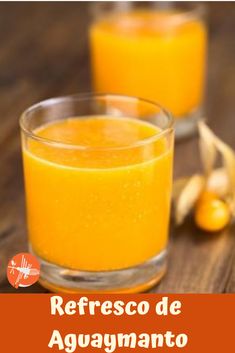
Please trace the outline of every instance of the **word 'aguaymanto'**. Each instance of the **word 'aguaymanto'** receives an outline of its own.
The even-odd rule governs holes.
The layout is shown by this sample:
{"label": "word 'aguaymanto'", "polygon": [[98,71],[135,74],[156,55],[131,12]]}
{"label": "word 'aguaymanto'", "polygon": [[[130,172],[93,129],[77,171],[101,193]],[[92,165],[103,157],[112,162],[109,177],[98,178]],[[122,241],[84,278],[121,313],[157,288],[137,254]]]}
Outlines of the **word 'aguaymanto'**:
{"label": "word 'aguaymanto'", "polygon": [[171,348],[173,347],[182,348],[186,346],[188,340],[187,335],[181,333],[181,334],[176,335],[169,331],[163,334],[161,333],[154,333],[150,334],[144,333],[139,334],[133,333],[127,334],[123,333],[111,334],[107,334],[95,333],[91,335],[89,334],[73,334],[75,333],[68,334],[63,337],[58,330],[54,330],[49,343],[48,346],[50,348],[56,347],[60,350],[65,350],[65,352],[72,353],[78,348],[90,348],[88,347],[103,349],[105,352],[110,353],[114,352],[118,348],[150,348],[167,347]]}

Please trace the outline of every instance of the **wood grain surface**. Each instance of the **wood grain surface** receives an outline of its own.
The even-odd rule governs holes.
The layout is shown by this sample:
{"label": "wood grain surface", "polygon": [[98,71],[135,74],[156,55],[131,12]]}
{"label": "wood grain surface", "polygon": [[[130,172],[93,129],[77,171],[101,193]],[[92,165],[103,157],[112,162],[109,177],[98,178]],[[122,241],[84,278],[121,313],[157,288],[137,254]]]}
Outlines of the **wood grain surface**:
{"label": "wood grain surface", "polygon": [[[37,101],[50,97],[78,92],[86,92],[90,90],[89,58],[87,31],[91,19],[90,12],[91,3],[18,3],[0,3],[0,292],[20,292],[11,287],[6,278],[6,268],[8,260],[18,252],[27,251],[27,235],[25,221],[23,181],[18,121],[20,115],[23,110]],[[215,293],[235,292],[235,227],[233,226],[217,235],[208,235],[199,232],[190,220],[177,230],[172,226],[171,233],[169,266],[167,274],[158,286],[152,292],[205,293]],[[206,102],[206,110],[210,125],[218,135],[235,148],[235,3],[209,3],[209,19],[210,37]],[[190,174],[200,169],[197,141],[196,137],[176,143],[175,177]],[[22,292],[46,292],[43,288],[36,284]]]}

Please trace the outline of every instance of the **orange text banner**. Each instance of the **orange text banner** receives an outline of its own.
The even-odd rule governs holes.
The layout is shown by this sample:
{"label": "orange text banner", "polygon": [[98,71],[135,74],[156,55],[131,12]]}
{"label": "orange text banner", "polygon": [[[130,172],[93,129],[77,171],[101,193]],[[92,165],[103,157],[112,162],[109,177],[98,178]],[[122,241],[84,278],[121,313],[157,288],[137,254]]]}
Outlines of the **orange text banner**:
{"label": "orange text banner", "polygon": [[153,294],[125,295],[85,295],[27,294],[0,294],[1,326],[0,336],[1,344],[0,352],[9,353],[20,352],[24,353],[85,352],[133,352],[160,351],[165,353],[170,352],[214,352],[222,352],[231,353],[235,351],[234,332],[235,294],[187,294],[183,295]]}

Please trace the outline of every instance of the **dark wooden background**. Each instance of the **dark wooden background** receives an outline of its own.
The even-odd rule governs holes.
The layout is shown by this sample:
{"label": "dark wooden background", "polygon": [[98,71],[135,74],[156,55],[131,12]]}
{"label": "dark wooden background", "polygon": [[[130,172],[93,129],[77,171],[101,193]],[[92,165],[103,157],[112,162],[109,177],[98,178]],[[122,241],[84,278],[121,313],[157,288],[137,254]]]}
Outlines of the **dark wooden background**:
{"label": "dark wooden background", "polygon": [[[23,185],[18,120],[22,111],[29,106],[38,101],[49,97],[87,91],[90,91],[89,60],[87,32],[90,20],[90,8],[93,3],[18,3],[0,3],[0,292],[17,292],[9,284],[6,278],[6,269],[9,258],[19,252],[27,251]],[[177,229],[172,228],[171,236],[169,268],[167,274],[160,284],[152,291],[159,292],[180,292],[215,293],[235,292],[235,230],[234,226],[217,235],[207,235],[198,231],[190,220],[185,225]],[[211,127],[228,143],[235,148],[235,3],[208,3],[210,12],[209,19],[210,36],[207,95],[206,100],[206,108]],[[196,136],[176,144],[175,177],[192,173],[200,168]],[[22,292],[45,292],[43,288],[37,284]]]}

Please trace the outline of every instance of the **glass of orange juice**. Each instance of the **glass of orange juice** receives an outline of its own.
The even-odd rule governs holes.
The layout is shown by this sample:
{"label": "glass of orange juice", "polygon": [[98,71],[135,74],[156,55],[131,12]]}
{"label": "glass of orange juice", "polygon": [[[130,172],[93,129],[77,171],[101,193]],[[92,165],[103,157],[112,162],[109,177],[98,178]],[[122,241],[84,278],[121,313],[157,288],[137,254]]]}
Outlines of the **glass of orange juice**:
{"label": "glass of orange juice", "polygon": [[149,101],[131,97],[102,95],[77,95],[51,99],[39,103],[26,110],[21,117],[22,144],[30,251],[37,256],[41,264],[41,275],[40,280],[43,286],[53,291],[70,292],[137,292],[147,289],[159,281],[166,269],[167,246],[172,177],[173,141],[174,135],[171,115],[156,104]]}
{"label": "glass of orange juice", "polygon": [[147,2],[143,8],[137,2],[113,2],[111,8],[105,3],[97,4],[94,21],[90,29],[90,44],[93,88],[97,92],[108,92],[119,94],[132,95],[159,102],[174,115],[176,123],[176,137],[182,137],[190,134],[196,129],[196,121],[202,116],[207,46],[207,30],[205,22],[205,9],[203,5],[195,4],[167,2]]}

